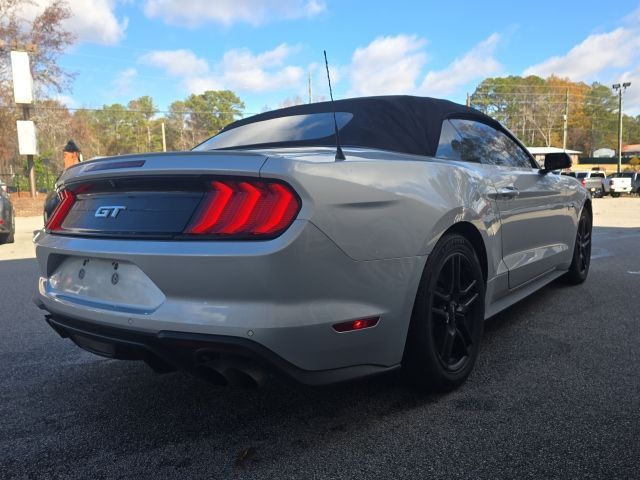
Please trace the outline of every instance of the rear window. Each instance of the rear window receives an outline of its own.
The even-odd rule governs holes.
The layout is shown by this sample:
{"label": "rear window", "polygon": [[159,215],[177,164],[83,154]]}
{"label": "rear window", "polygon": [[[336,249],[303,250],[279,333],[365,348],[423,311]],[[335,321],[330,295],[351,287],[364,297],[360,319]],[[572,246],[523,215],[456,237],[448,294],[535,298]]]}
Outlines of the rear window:
{"label": "rear window", "polygon": [[[334,136],[334,120],[333,113],[314,113],[316,114],[297,115],[275,118],[243,125],[220,133],[197,146],[193,150],[202,151],[231,148],[246,147],[275,146],[294,146],[299,142],[308,142]],[[339,130],[351,121],[353,114],[346,112],[336,112],[336,121]]]}
{"label": "rear window", "polygon": [[624,173],[615,173],[610,176],[610,177],[615,178],[633,178],[634,174],[635,173],[630,172],[626,172]]}
{"label": "rear window", "polygon": [[604,173],[592,173],[591,176],[593,178],[605,178],[605,177]]}
{"label": "rear window", "polygon": [[587,178],[588,174],[587,172],[579,172],[576,174],[576,178],[582,179],[583,178]]}

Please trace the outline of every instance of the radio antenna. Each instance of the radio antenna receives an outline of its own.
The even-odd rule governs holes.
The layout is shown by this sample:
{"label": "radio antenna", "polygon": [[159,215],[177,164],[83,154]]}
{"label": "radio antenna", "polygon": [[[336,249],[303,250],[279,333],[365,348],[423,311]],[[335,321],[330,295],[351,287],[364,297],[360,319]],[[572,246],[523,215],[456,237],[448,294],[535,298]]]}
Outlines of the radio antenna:
{"label": "radio antenna", "polygon": [[324,50],[324,56],[328,82],[330,94],[333,116],[336,141],[336,148],[335,161],[341,161],[346,159],[341,147],[340,142],[339,134],[339,130],[336,118],[335,105],[333,97],[328,63],[326,50]]}

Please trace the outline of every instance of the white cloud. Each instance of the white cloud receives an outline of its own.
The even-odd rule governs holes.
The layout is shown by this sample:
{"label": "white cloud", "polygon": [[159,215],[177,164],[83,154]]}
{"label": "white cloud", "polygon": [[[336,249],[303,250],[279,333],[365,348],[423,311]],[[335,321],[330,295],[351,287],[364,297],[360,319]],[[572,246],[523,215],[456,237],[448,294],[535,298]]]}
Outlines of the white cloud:
{"label": "white cloud", "polygon": [[640,114],[640,67],[636,67],[635,69],[623,73],[619,76],[616,76],[615,80],[609,83],[620,83],[631,82],[631,86],[625,90],[623,99],[624,99],[623,111],[626,114],[635,116]]}
{"label": "white cloud", "polygon": [[350,95],[374,95],[378,94],[411,93],[415,88],[416,80],[427,58],[426,53],[422,50],[427,41],[414,35],[399,35],[395,36],[379,37],[372,41],[368,46],[356,49],[352,57],[351,65],[349,69],[351,84]]}
{"label": "white cloud", "polygon": [[206,61],[197,57],[191,50],[181,49],[177,50],[173,50],[155,51],[141,57],[141,62],[145,64],[161,68],[171,75],[176,76],[186,76],[203,74],[208,72],[208,65]]}
{"label": "white cloud", "polygon": [[443,69],[436,71],[428,71],[423,78],[422,74],[423,68],[427,60],[427,53],[425,52],[426,40],[416,36],[402,35],[377,38],[366,47],[359,48],[354,52],[349,70],[351,83],[350,95],[412,94],[444,96],[455,92],[470,81],[498,72],[502,68],[493,55],[496,47],[500,40],[500,35],[494,33]]}
{"label": "white cloud", "polygon": [[282,44],[274,49],[257,55],[252,54],[248,49],[230,50],[224,54],[221,66],[223,83],[238,89],[256,92],[294,86],[302,81],[304,72],[300,67],[290,66],[283,66],[284,60],[297,48]]}
{"label": "white cloud", "polygon": [[[114,44],[119,42],[124,36],[128,23],[128,18],[118,19],[115,13],[115,0],[66,0],[73,15],[65,23],[65,27],[71,32],[76,35],[78,40],[82,42],[91,42],[103,44]],[[31,22],[35,17],[41,13],[50,2],[46,0],[33,0],[31,4],[27,3],[21,7],[21,18]]]}
{"label": "white cloud", "polygon": [[563,56],[555,56],[528,68],[524,71],[524,75],[537,75],[543,77],[547,77],[553,74],[563,78],[567,77],[575,81],[585,81],[594,80],[599,73],[608,68],[623,68],[631,64],[637,56],[637,51],[640,46],[640,33],[631,29],[620,27],[610,32],[590,35]]}
{"label": "white cloud", "polygon": [[305,71],[301,67],[284,64],[288,57],[299,49],[298,47],[282,44],[273,49],[256,55],[247,49],[234,49],[226,52],[220,62],[211,64],[204,59],[198,57],[190,50],[161,51],[153,52],[140,58],[141,62],[161,68],[173,75],[182,77],[186,89],[192,93],[199,93],[211,89],[229,89],[248,92],[263,92],[284,89],[296,86],[302,83]]}
{"label": "white cloud", "polygon": [[62,104],[68,108],[75,108],[77,105],[76,101],[71,97],[67,95],[61,94],[56,94],[52,96],[52,99],[57,101]]}
{"label": "white cloud", "polygon": [[478,44],[460,58],[456,58],[449,66],[442,70],[428,72],[418,90],[420,94],[434,96],[443,96],[457,91],[463,86],[473,80],[491,75],[500,70],[501,66],[493,56],[496,47],[500,40],[500,34],[494,33],[486,39]]}
{"label": "white cloud", "polygon": [[239,22],[259,25],[275,19],[291,19],[314,16],[325,10],[326,6],[324,1],[318,0],[217,0],[213,2],[209,0],[147,0],[144,7],[145,14],[150,18],[158,17],[171,24],[185,25],[194,27],[210,22],[220,23],[227,26]]}
{"label": "white cloud", "polygon": [[113,80],[113,84],[116,90],[115,94],[120,96],[131,93],[133,83],[138,74],[137,70],[134,68],[128,68],[117,73]]}

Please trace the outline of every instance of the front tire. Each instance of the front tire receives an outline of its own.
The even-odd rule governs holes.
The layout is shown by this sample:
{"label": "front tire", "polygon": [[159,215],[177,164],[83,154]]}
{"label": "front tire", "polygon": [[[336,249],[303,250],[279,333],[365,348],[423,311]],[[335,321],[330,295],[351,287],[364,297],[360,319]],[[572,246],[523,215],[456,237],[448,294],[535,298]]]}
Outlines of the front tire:
{"label": "front tire", "polygon": [[587,278],[590,266],[592,237],[592,224],[591,217],[586,208],[583,208],[578,224],[572,262],[568,271],[561,279],[566,283],[576,285],[584,282]]}
{"label": "front tire", "polygon": [[413,310],[403,361],[403,370],[410,384],[422,391],[437,392],[451,391],[464,383],[476,361],[483,332],[485,283],[480,263],[471,243],[463,236],[456,234],[447,234],[439,241],[429,256],[418,290]]}

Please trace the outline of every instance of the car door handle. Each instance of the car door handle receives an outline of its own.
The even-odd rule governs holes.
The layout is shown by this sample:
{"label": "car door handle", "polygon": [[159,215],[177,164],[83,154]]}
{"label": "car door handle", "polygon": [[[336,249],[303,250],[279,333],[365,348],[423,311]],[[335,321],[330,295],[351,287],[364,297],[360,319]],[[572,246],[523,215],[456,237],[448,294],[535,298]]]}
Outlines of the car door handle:
{"label": "car door handle", "polygon": [[519,193],[518,189],[514,187],[504,187],[499,189],[498,189],[496,197],[499,199],[512,199],[518,197]]}

